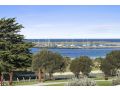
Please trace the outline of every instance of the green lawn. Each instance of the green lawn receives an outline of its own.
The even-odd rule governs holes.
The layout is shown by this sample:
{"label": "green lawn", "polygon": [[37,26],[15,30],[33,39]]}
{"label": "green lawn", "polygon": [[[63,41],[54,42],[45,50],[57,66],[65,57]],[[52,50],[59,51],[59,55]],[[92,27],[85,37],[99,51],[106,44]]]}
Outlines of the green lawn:
{"label": "green lawn", "polygon": [[27,81],[25,82],[21,81],[19,82],[13,82],[13,86],[16,86],[27,85],[37,84],[39,82],[35,81],[29,81],[31,82]]}
{"label": "green lawn", "polygon": [[112,86],[112,81],[97,81],[96,84],[97,82],[97,86]]}
{"label": "green lawn", "polygon": [[[97,81],[97,86],[112,86],[112,82],[110,81]],[[65,86],[65,84],[63,83],[59,84],[52,84],[47,86]]]}
{"label": "green lawn", "polygon": [[48,86],[65,86],[65,84],[63,83],[59,84],[55,84],[47,85]]}
{"label": "green lawn", "polygon": [[[39,83],[39,82],[35,80],[31,80],[30,82],[28,81],[23,82],[25,81],[18,81],[20,82],[15,81],[14,80],[12,85],[15,86],[28,85],[36,84]],[[45,83],[56,82],[66,82],[68,80],[47,80],[49,81],[45,81]],[[8,82],[6,82],[5,81],[4,86],[8,86]],[[54,86],[54,85],[53,84],[53,86]]]}
{"label": "green lawn", "polygon": [[[99,86],[112,86],[112,81],[106,81],[108,80],[104,81],[96,81],[98,87]],[[59,84],[52,84],[47,86],[65,86],[65,84],[63,83]],[[49,80],[49,82],[50,82],[50,81]],[[55,82],[55,81],[54,80],[54,82]]]}
{"label": "green lawn", "polygon": [[[105,78],[103,77],[95,77],[97,78],[92,78],[90,79],[99,80],[105,80]],[[111,79],[115,77],[113,77],[108,77],[108,79]]]}
{"label": "green lawn", "polygon": [[[14,86],[19,85],[17,86],[22,85],[28,85],[37,84],[39,82],[35,81],[28,82],[24,82],[20,81],[22,82],[14,82],[13,84]],[[112,81],[96,81],[98,87],[99,86],[112,86]],[[69,80],[53,80],[51,81],[45,81],[45,83],[48,82],[46,83],[55,82],[65,82]],[[62,83],[59,83],[61,84],[52,84],[47,86],[64,86],[66,84]]]}
{"label": "green lawn", "polygon": [[97,80],[104,80],[104,77],[98,77],[94,78],[90,78],[90,79]]}
{"label": "green lawn", "polygon": [[[28,81],[23,82],[25,81],[18,81],[20,82],[15,81],[13,82],[13,86],[19,86],[26,85],[30,85],[37,84],[39,82],[35,80],[31,80],[30,82]],[[104,81],[96,81],[98,87],[99,86],[112,86],[112,81],[108,81],[106,80]],[[56,82],[67,82],[69,80],[47,80],[49,81],[45,81],[45,83]],[[62,83],[58,84],[53,84],[47,86],[65,86],[65,83]],[[101,80],[99,79],[103,80],[105,79],[99,78],[100,79],[97,78],[96,80]],[[8,85],[7,82],[6,85]]]}
{"label": "green lawn", "polygon": [[45,81],[45,83],[54,82],[67,82],[69,80],[49,80]]}
{"label": "green lawn", "polygon": [[[26,82],[22,81],[18,81],[20,82],[15,81],[14,80],[12,85],[15,86],[28,85],[37,84],[39,82],[35,80],[30,80],[32,81],[24,81]],[[5,81],[4,86],[8,86],[9,85],[7,81],[6,83]]]}
{"label": "green lawn", "polygon": [[92,71],[99,70],[101,69],[97,68],[94,68],[93,66]]}

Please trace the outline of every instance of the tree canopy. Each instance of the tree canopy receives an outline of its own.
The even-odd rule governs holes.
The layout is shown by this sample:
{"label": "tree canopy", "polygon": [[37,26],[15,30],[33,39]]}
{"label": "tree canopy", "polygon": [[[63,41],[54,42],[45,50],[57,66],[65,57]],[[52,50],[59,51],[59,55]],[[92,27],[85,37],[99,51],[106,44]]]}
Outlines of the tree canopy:
{"label": "tree canopy", "polygon": [[[29,67],[31,64],[32,59],[31,58],[32,56],[30,55],[32,55],[29,48],[31,48],[33,45],[30,43],[25,42],[24,40],[24,36],[19,33],[22,28],[24,28],[21,24],[17,23],[16,18],[1,18],[0,21],[0,60],[2,68],[6,68],[7,67],[6,73],[7,72],[11,72],[18,69],[21,69]],[[2,63],[3,62],[5,63]]]}
{"label": "tree canopy", "polygon": [[116,69],[119,69],[120,67],[120,51],[118,50],[114,51],[113,51],[107,54],[106,56],[106,60],[108,60],[110,64],[116,67]]}
{"label": "tree canopy", "polygon": [[48,49],[43,49],[43,50],[33,56],[33,61],[32,66],[35,71],[39,71],[39,69],[44,69],[45,71],[45,72],[49,73],[50,78],[52,78],[52,74],[56,72],[61,72],[65,70],[67,63],[66,65],[66,60],[58,53],[57,53],[50,51],[46,50]]}
{"label": "tree canopy", "polygon": [[80,69],[83,74],[89,76],[87,75],[91,72],[93,64],[91,59],[87,56],[82,56],[79,58],[80,62]]}
{"label": "tree canopy", "polygon": [[90,72],[91,72],[93,63],[92,64],[92,60],[88,57],[86,56],[82,56],[78,58],[76,58],[73,60],[72,61],[70,65],[70,69],[72,73],[73,72],[74,73],[76,77],[78,77],[80,72],[82,72],[83,75],[87,75],[87,77]]}
{"label": "tree canopy", "polygon": [[75,59],[71,61],[70,67],[70,71],[74,73],[76,75],[74,76],[78,78],[79,77],[80,69],[80,65],[79,58],[75,58]]}
{"label": "tree canopy", "polygon": [[102,61],[100,69],[101,67],[101,69],[104,73],[106,77],[111,76],[117,75],[116,74],[117,70],[120,69],[120,51],[116,50],[117,51],[112,51],[105,56],[107,57],[103,60]]}

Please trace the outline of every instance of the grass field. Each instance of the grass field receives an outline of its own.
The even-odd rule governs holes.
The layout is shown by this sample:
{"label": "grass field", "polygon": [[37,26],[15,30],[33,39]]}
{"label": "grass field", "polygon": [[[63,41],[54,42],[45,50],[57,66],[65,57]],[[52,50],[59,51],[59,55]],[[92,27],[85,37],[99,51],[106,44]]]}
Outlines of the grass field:
{"label": "grass field", "polygon": [[48,86],[65,86],[65,84],[63,83],[59,84],[55,84],[47,85]]}
{"label": "grass field", "polygon": [[45,81],[45,83],[54,82],[67,82],[69,80],[49,80]]}
{"label": "grass field", "polygon": [[19,82],[13,82],[13,86],[19,86],[26,85],[30,85],[37,84],[39,82],[37,81],[29,81],[31,82],[27,81],[25,82],[21,81]]}
{"label": "grass field", "polygon": [[[103,80],[105,81],[96,81],[98,87],[99,86],[112,86],[112,81],[108,80]],[[65,86],[65,84],[63,83],[59,84],[52,84],[47,86]],[[55,80],[53,81],[52,82],[67,82],[66,81],[68,80]],[[96,79],[99,80],[101,79]],[[47,81],[50,82],[51,81]]]}
{"label": "grass field", "polygon": [[[97,86],[112,86],[112,82],[110,81],[97,81],[96,84],[97,82]],[[65,86],[65,84],[63,83],[59,84],[52,84],[47,86]]]}
{"label": "grass field", "polygon": [[97,82],[97,86],[112,86],[112,81],[97,81],[96,84]]}
{"label": "grass field", "polygon": [[[39,83],[39,82],[35,80],[30,80],[32,81],[18,81],[20,82],[15,81],[13,82],[13,86],[20,86],[27,85],[31,85]],[[94,78],[94,80],[102,80],[104,81],[96,81],[98,87],[99,86],[112,86],[112,81],[108,80],[105,80],[102,78]],[[44,82],[45,83],[52,83],[53,81],[54,84],[46,85],[49,86],[65,86],[65,83],[62,83],[56,84],[54,82],[58,83],[56,82],[68,82],[68,80],[49,80]],[[6,82],[6,87],[8,85]]]}
{"label": "grass field", "polygon": [[[16,86],[29,85],[37,84],[39,82],[35,80],[30,80],[32,81],[22,81],[16,82],[18,81],[13,81],[13,84],[11,85]],[[4,86],[8,86],[9,85],[8,82],[4,82]]]}

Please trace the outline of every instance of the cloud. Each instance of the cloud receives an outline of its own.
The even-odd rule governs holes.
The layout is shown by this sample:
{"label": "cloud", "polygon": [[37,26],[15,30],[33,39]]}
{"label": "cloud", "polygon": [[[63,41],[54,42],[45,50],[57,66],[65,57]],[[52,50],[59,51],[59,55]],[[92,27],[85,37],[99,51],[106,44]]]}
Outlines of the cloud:
{"label": "cloud", "polygon": [[39,28],[44,27],[48,28],[49,27],[54,27],[56,25],[50,24],[39,24],[35,25],[32,25],[32,27]]}
{"label": "cloud", "polygon": [[36,24],[29,26],[31,27],[26,27],[26,28],[22,30],[22,35],[23,33],[26,37],[27,38],[120,38],[119,34],[120,32],[119,28],[120,28],[119,24],[114,24],[116,23],[110,24],[98,24],[81,25],[77,23],[78,24],[73,23],[75,24],[68,24],[70,23],[64,24],[60,24],[56,23],[58,24],[49,23],[51,24],[47,23],[42,23],[40,24]]}

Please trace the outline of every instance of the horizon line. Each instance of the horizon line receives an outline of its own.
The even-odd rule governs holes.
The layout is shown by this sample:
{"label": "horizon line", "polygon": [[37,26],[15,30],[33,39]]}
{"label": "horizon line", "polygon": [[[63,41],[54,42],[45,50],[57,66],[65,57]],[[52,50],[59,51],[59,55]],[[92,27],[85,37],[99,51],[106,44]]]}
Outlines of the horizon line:
{"label": "horizon line", "polygon": [[120,39],[120,38],[24,38],[27,39]]}

